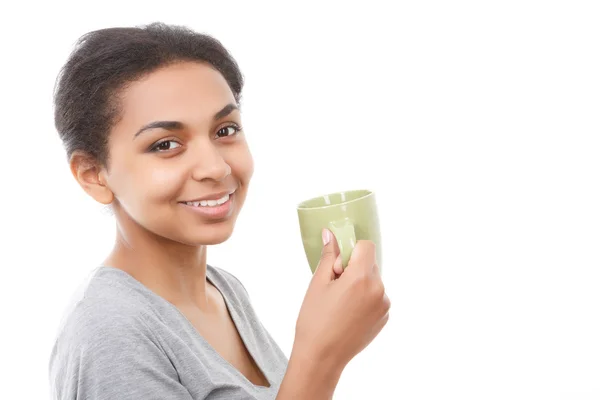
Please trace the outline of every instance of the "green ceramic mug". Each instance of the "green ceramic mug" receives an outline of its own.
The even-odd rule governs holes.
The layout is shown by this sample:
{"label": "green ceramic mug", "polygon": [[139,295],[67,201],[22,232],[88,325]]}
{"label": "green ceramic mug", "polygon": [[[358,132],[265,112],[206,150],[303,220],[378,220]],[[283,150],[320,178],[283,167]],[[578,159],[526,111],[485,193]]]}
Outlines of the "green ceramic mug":
{"label": "green ceramic mug", "polygon": [[357,240],[371,240],[376,244],[377,262],[381,269],[381,241],[378,215],[374,192],[366,190],[355,190],[328,194],[313,198],[302,202],[297,206],[300,228],[304,249],[312,272],[315,272],[322,253],[322,230],[326,228],[332,231],[336,237],[342,258],[342,262],[344,269],[347,265]]}

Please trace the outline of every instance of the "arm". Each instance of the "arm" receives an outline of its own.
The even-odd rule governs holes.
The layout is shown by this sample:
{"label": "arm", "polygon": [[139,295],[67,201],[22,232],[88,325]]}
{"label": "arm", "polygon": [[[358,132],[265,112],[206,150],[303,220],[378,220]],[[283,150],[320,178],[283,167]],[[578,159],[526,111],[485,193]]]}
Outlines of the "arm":
{"label": "arm", "polygon": [[290,399],[299,400],[320,400],[331,399],[340,378],[342,370],[331,363],[326,362],[322,359],[311,357],[308,353],[300,351],[294,348],[291,355],[287,370],[279,390],[276,400],[286,400]]}
{"label": "arm", "polygon": [[297,320],[295,342],[287,369],[276,400],[318,400],[331,399],[343,370],[350,360],[367,346],[381,330],[388,321],[390,302],[386,294],[376,262],[374,242],[359,241],[353,250],[347,269],[336,279],[335,264],[339,254],[335,240],[330,240],[332,235],[324,231],[324,247],[320,262],[307,291]]}

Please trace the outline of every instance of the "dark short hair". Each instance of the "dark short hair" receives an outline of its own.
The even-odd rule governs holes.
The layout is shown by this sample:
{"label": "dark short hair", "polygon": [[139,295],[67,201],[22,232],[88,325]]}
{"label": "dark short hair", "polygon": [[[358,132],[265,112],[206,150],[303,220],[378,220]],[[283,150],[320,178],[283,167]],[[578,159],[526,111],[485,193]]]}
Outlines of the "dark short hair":
{"label": "dark short hair", "polygon": [[80,150],[92,156],[103,165],[108,167],[108,137],[112,127],[120,117],[119,93],[130,83],[160,68],[174,63],[188,61],[208,63],[223,75],[233,93],[235,99],[239,103],[243,86],[243,77],[235,60],[219,41],[209,35],[198,33],[186,27],[156,22],[145,26],[108,28],[89,32],[80,38],[58,76],[54,93],[54,115],[56,128],[65,148],[68,161],[76,150]]}

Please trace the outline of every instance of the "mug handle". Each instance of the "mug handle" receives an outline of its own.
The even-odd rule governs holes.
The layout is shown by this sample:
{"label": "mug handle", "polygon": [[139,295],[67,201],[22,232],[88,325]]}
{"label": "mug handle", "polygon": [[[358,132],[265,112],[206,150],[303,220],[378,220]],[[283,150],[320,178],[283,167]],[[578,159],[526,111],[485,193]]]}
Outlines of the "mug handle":
{"label": "mug handle", "polygon": [[328,224],[328,228],[332,231],[336,238],[342,259],[342,266],[344,270],[347,267],[351,254],[356,244],[356,236],[353,222],[348,218],[336,221],[333,221]]}

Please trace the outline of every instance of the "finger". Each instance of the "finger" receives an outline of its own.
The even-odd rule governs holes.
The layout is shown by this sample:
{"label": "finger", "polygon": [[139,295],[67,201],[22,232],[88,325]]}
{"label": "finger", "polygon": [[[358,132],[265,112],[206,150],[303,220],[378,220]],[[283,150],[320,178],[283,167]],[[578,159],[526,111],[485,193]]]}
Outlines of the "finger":
{"label": "finger", "polygon": [[389,320],[389,313],[386,313],[385,315],[374,324],[372,332],[374,333],[374,336],[378,335],[385,326]]}
{"label": "finger", "polygon": [[344,271],[344,275],[351,271],[351,275],[356,274],[361,274],[370,273],[373,267],[376,263],[376,256],[375,258],[376,250],[375,245],[372,241],[366,240],[359,240],[352,251],[348,265],[348,266]]}
{"label": "finger", "polygon": [[343,273],[342,258],[340,253],[336,259],[333,266],[334,271],[338,276],[342,274]]}
{"label": "finger", "polygon": [[376,336],[383,328],[388,322],[389,320],[389,308],[388,308],[383,312],[382,312],[380,317],[373,324],[371,332],[372,332],[373,336]]}
{"label": "finger", "polygon": [[313,278],[319,281],[327,283],[335,279],[335,274],[333,266],[337,257],[339,254],[339,250],[335,236],[329,229],[323,229],[322,234],[323,247],[321,257]]}
{"label": "finger", "polygon": [[372,268],[372,273],[375,278],[380,279],[381,279],[381,270],[378,264],[379,263],[374,263],[373,267]]}
{"label": "finger", "polygon": [[391,301],[386,293],[385,295],[384,293],[383,304],[383,308],[385,312],[385,313],[389,313],[389,311],[391,307]]}

